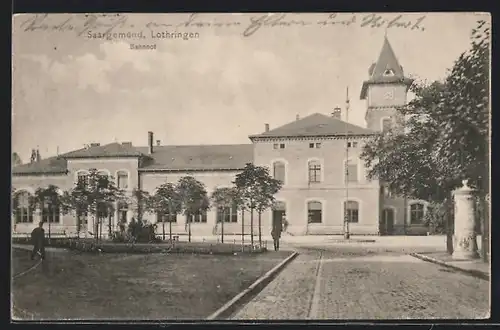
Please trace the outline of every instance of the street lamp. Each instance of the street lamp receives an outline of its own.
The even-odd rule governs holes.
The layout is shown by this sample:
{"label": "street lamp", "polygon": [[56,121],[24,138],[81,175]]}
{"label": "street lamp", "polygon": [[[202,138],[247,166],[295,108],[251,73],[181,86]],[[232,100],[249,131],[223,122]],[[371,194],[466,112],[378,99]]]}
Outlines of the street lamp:
{"label": "street lamp", "polygon": [[346,103],[345,136],[345,155],[346,155],[344,164],[345,168],[344,170],[345,172],[345,194],[346,196],[344,204],[343,202],[344,212],[344,239],[350,239],[349,220],[349,215],[347,207],[349,198],[348,175],[349,150],[349,140],[348,142],[349,134],[348,120],[349,110],[350,105],[348,88],[347,86],[346,95]]}

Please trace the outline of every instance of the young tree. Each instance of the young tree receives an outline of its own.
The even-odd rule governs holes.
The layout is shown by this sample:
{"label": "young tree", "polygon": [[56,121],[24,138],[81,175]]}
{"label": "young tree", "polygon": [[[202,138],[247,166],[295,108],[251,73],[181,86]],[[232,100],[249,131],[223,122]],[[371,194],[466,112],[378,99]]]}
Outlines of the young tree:
{"label": "young tree", "polygon": [[[369,177],[378,179],[387,184],[392,192],[399,195],[441,203],[451,203],[451,192],[461,186],[462,179],[468,179],[470,185],[478,189],[480,197],[488,194],[489,132],[489,26],[483,21],[478,21],[478,27],[472,33],[472,49],[463,53],[455,63],[448,77],[443,81],[430,84],[415,84],[410,88],[415,94],[415,98],[405,106],[398,109],[401,115],[407,117],[403,130],[394,130],[376,137],[365,146],[361,156],[369,170]],[[448,246],[450,246],[451,233],[448,229]],[[448,205],[444,210],[450,210]]]}
{"label": "young tree", "polygon": [[259,238],[259,246],[263,245],[262,244],[262,232],[261,217],[263,212],[267,209],[271,208],[275,203],[275,199],[274,195],[281,189],[282,185],[282,181],[272,178],[269,174],[267,168],[263,168],[258,171],[257,182],[258,184],[256,188],[258,192],[256,195],[256,210],[258,214]]}
{"label": "young tree", "polygon": [[179,195],[182,202],[182,208],[186,217],[186,229],[188,232],[188,239],[191,243],[191,224],[194,216],[202,217],[203,214],[209,209],[210,205],[205,185],[191,176],[186,176],[181,178],[180,178],[176,186]]}
{"label": "young tree", "polygon": [[151,196],[148,192],[138,188],[134,188],[130,199],[128,204],[132,206],[132,210],[136,217],[138,222],[142,222],[143,220],[144,213],[150,211],[150,205],[149,200]]}
{"label": "young tree", "polygon": [[217,210],[218,218],[216,222],[216,227],[219,222],[221,223],[221,242],[224,243],[224,228],[225,216],[230,215],[230,211],[233,206],[237,204],[237,192],[236,188],[232,187],[222,187],[218,188],[215,188],[211,196],[213,205],[215,205]]}
{"label": "young tree", "polygon": [[70,200],[72,204],[71,208],[80,213],[86,213],[92,216],[94,236],[97,242],[99,239],[99,231],[103,218],[108,217],[109,211],[113,208],[109,206],[115,202],[124,198],[124,194],[122,190],[118,189],[113,182],[111,177],[101,174],[95,169],[90,169],[88,175],[79,179],[75,186],[70,193]]}
{"label": "young tree", "polygon": [[38,188],[35,192],[35,196],[34,196],[36,203],[39,207],[42,212],[42,221],[48,222],[48,237],[50,242],[51,236],[51,224],[55,218],[59,218],[59,214],[66,209],[63,205],[64,205],[64,200],[63,195],[59,193],[59,188],[54,185],[49,185],[48,187],[42,188]]}
{"label": "young tree", "polygon": [[156,189],[155,194],[151,198],[152,208],[158,215],[158,219],[161,219],[162,225],[162,232],[163,240],[165,240],[165,222],[168,221],[169,223],[169,238],[172,243],[172,221],[178,214],[182,212],[182,201],[178,192],[174,184],[168,182],[161,185]]}
{"label": "young tree", "polygon": [[278,192],[282,184],[280,181],[270,177],[268,168],[260,166],[256,166],[251,163],[247,163],[244,169],[241,173],[237,174],[234,183],[241,197],[242,205],[250,210],[251,234],[251,244],[254,245],[253,238],[253,216],[255,209],[259,215],[259,242],[261,245],[261,213],[272,205],[274,199],[273,195]]}

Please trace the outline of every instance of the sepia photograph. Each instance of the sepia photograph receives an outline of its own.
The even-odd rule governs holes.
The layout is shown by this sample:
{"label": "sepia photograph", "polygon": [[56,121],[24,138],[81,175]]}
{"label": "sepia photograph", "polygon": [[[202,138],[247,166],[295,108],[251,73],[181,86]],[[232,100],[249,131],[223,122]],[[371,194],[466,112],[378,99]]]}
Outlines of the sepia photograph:
{"label": "sepia photograph", "polygon": [[324,13],[168,13],[14,14],[12,20],[11,283],[11,322],[36,321],[197,321],[251,322],[270,320],[374,321],[381,320],[483,320],[491,317],[490,244],[491,14],[478,12]]}

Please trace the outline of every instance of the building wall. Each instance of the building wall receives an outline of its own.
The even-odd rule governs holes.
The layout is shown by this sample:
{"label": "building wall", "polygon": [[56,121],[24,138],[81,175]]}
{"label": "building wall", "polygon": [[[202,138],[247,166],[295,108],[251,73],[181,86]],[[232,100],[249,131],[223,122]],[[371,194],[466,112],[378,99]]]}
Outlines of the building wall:
{"label": "building wall", "polygon": [[[203,183],[206,187],[209,198],[216,188],[231,187],[234,180],[238,172],[236,171],[220,171],[212,172],[167,172],[159,173],[141,172],[140,177],[141,189],[153,194],[158,186],[166,182],[175,183],[182,177],[187,176],[191,176]],[[207,213],[207,223],[191,223],[191,231],[193,236],[202,235],[200,236],[214,235],[214,230],[216,223],[216,211],[213,205]],[[242,216],[241,211],[238,211],[238,223],[224,223],[224,233],[230,235],[237,234],[241,234],[242,230]],[[186,227],[186,217],[183,215],[177,215],[177,224],[172,224],[172,231],[177,234],[187,234]],[[244,221],[244,227],[245,233],[250,233],[250,215],[246,214]],[[152,214],[147,214],[143,217],[153,223],[156,223],[156,215]],[[222,231],[220,225],[216,228],[215,233],[219,234]],[[258,233],[257,221],[254,224],[254,233]],[[156,232],[162,232],[161,225]],[[166,224],[166,229],[168,232],[168,224]]]}
{"label": "building wall", "polygon": [[[298,235],[307,234],[341,234],[343,230],[343,220],[344,216],[343,205],[346,195],[346,187],[344,181],[345,139],[273,139],[256,142],[254,150],[254,164],[269,167],[271,175],[273,175],[273,162],[278,161],[285,163],[285,181],[283,187],[276,197],[276,199],[286,203],[286,217],[289,224],[288,232]],[[349,148],[349,159],[358,163],[358,183],[348,183],[349,199],[359,201],[359,223],[350,225],[353,234],[378,234],[379,189],[378,180],[369,181],[366,176],[367,171],[359,157],[364,139],[358,139],[352,138],[351,142],[358,142],[357,148]],[[307,215],[307,203],[314,200],[322,202],[322,224],[308,224]],[[322,168],[321,172],[322,180],[318,183],[309,183],[308,174],[308,164],[309,160],[318,160]],[[267,210],[263,222],[267,232],[271,228],[272,212]],[[310,148],[308,143],[321,143],[321,148]],[[274,149],[274,144],[280,144],[285,143],[285,149]]]}

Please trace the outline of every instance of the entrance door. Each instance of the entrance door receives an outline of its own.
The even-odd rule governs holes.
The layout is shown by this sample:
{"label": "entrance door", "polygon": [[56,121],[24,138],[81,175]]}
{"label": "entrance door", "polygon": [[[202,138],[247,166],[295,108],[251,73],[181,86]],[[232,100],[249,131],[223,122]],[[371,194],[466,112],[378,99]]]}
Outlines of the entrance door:
{"label": "entrance door", "polygon": [[394,231],[394,210],[391,208],[387,208],[383,210],[383,215],[384,233],[387,235],[392,235]]}
{"label": "entrance door", "polygon": [[272,212],[272,228],[281,228],[282,231],[283,229],[283,220],[286,214],[286,206],[284,202],[277,202]]}

